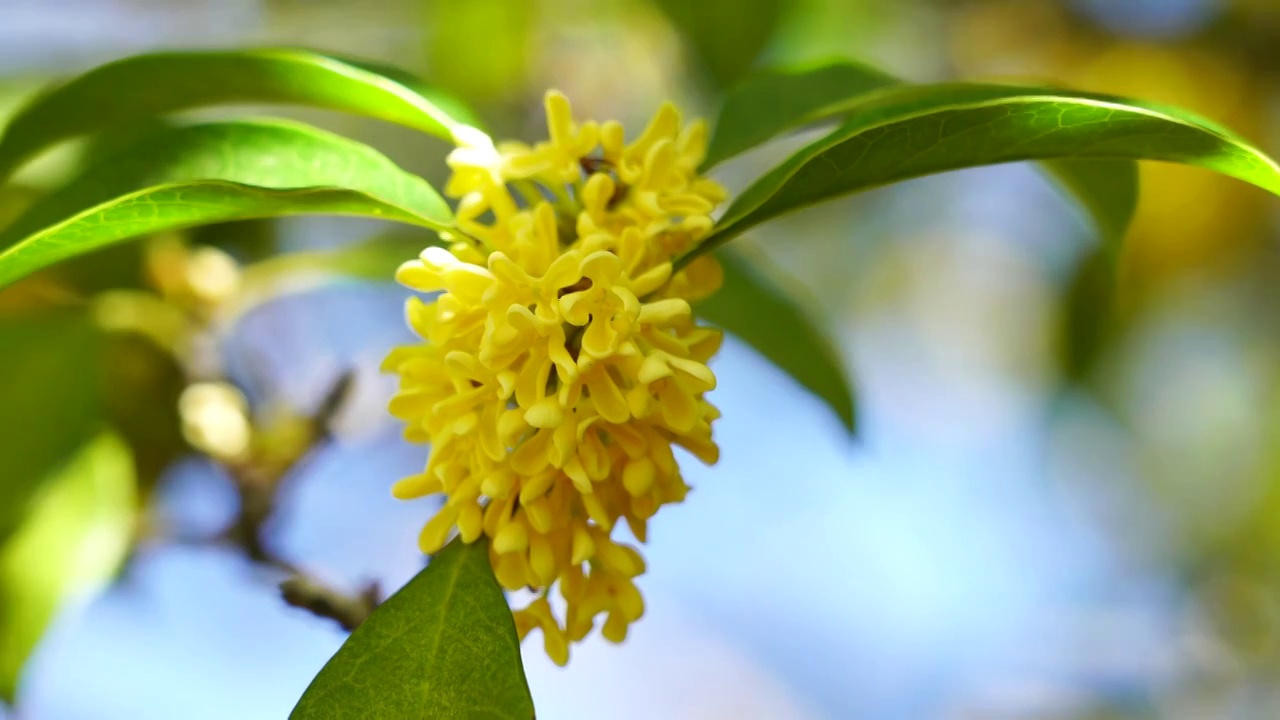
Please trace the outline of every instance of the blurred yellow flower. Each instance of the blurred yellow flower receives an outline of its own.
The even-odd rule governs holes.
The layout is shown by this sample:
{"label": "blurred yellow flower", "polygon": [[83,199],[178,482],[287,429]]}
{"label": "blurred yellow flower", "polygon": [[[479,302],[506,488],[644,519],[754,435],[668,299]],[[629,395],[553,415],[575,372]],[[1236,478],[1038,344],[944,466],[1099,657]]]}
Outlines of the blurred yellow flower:
{"label": "blurred yellow flower", "polygon": [[420,546],[427,554],[439,551],[455,528],[466,543],[488,536],[491,562],[504,589],[532,589],[537,599],[514,615],[521,638],[539,627],[549,656],[560,665],[568,662],[569,644],[585,637],[603,614],[602,635],[619,643],[645,607],[633,580],[646,569],[638,549],[612,537],[619,519],[644,543],[648,521],[662,505],[681,501],[688,491],[671,446],[678,445],[708,464],[718,460],[710,426],[719,413],[703,396],[717,383],[707,363],[722,342],[720,332],[695,324],[689,302],[713,293],[722,278],[714,260],[704,256],[676,274],[671,261],[694,246],[713,226],[709,214],[726,195],[720,186],[696,173],[707,143],[704,123],[681,124],[678,110],[666,104],[631,144],[617,122],[575,122],[566,97],[551,91],[545,100],[549,139],[531,146],[517,143],[491,144],[486,136],[469,139],[448,158],[453,173],[445,192],[458,200],[458,234],[448,249],[433,247],[399,269],[396,279],[414,290],[438,294],[429,302],[412,297],[406,309],[410,325],[425,342],[392,350],[384,366],[401,378],[390,412],[406,422],[406,438],[433,446],[425,472],[399,481],[393,492],[403,499],[443,492],[446,503],[421,531]]}

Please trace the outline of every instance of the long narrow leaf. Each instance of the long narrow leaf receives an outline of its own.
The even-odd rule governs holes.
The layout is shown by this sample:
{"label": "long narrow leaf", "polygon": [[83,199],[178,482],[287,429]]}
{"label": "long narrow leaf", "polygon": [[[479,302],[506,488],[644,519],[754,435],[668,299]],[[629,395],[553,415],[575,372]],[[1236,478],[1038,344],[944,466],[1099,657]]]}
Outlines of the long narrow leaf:
{"label": "long narrow leaf", "polygon": [[67,186],[38,203],[0,234],[0,287],[49,264],[140,234],[227,220],[302,214],[358,215],[395,220],[441,230],[451,227],[452,214],[445,202],[425,181],[398,168],[391,160],[364,145],[296,123],[281,121],[215,123],[179,128],[149,138],[115,156],[104,159]]}
{"label": "long narrow leaf", "polygon": [[1280,195],[1280,167],[1258,149],[1215,126],[1177,111],[1139,105],[1117,98],[1080,93],[973,84],[944,84],[925,86],[906,86],[881,92],[833,133],[805,148],[758,180],[734,201],[711,236],[682,262],[712,248],[773,217],[845,194],[924,175],[963,168],[1033,159],[1076,158],[1155,160],[1199,166],[1241,179]]}
{"label": "long narrow leaf", "polygon": [[379,66],[297,49],[253,49],[249,50],[164,52],[130,57],[96,68],[38,97],[13,117],[0,141],[0,180],[7,176],[25,160],[58,141],[113,126],[187,109],[227,103],[296,104],[359,114],[407,126],[451,140],[468,126],[445,110],[457,103],[383,73]]}

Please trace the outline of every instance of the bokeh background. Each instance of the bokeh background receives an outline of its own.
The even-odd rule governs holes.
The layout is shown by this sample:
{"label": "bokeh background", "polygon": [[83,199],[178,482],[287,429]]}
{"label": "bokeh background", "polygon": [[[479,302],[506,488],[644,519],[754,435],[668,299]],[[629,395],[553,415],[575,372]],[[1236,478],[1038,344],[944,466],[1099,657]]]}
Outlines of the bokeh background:
{"label": "bokeh background", "polygon": [[[560,670],[530,641],[524,655],[540,718],[1268,718],[1280,715],[1280,203],[1245,185],[1198,170],[1145,165],[1141,207],[1123,253],[1118,311],[1106,325],[1071,293],[1078,263],[1096,244],[1086,219],[1028,166],[1002,166],[904,183],[776,221],[745,239],[793,280],[837,336],[857,385],[862,432],[853,443],[824,405],[732,339],[717,362],[721,464],[686,467],[695,492],[653,524],[643,583],[649,613],[621,649],[593,638]],[[0,0],[0,118],[44,82],[132,52],[183,46],[301,45],[393,62],[466,99],[498,136],[538,137],[544,88],[565,90],[581,115],[641,121],[665,98],[707,115],[722,88],[752,66],[849,56],[918,81],[957,78],[1049,82],[1184,105],[1280,152],[1280,4],[1272,0],[719,0],[697,3],[663,0]],[[149,510],[139,545],[115,584],[63,611],[26,672],[19,702],[22,720],[282,718],[345,636],[334,624],[282,603],[280,573],[215,540],[240,515],[239,495],[225,468],[185,447],[175,429],[180,378],[154,338],[126,326],[107,357],[133,425]],[[324,439],[284,476],[266,538],[276,554],[341,588],[396,587],[421,567],[414,540],[433,504],[393,501],[389,483],[421,467],[427,450],[404,444],[382,408],[393,386],[376,368],[389,346],[410,339],[400,317],[404,292],[389,284],[323,277],[302,265],[273,279],[200,332],[200,361],[239,387],[268,430],[320,414],[334,386],[348,385]],[[231,225],[102,252],[0,294],[0,317],[35,317],[109,293],[174,299],[198,247],[216,246],[247,269],[269,256],[338,246],[380,232],[374,223],[309,219]],[[292,113],[373,144],[408,168],[440,181],[444,147],[410,131],[338,115]],[[783,142],[725,165],[716,175],[737,189],[796,145]],[[1082,317],[1104,340],[1086,371],[1075,372],[1065,328]],[[33,166],[12,194],[38,194],[75,168],[66,153]],[[0,377],[0,412],[9,422],[40,410],[13,403],[21,377]],[[0,198],[7,213],[24,199]]]}

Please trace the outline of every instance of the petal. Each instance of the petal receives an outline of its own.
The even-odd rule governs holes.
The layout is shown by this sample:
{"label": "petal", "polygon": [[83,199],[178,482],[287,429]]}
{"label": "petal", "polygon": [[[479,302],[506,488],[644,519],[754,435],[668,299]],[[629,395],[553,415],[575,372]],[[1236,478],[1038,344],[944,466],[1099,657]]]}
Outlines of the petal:
{"label": "petal", "polygon": [[523,513],[517,512],[516,517],[510,519],[501,525],[497,533],[493,538],[492,547],[494,551],[500,554],[517,553],[524,551],[528,546],[529,538],[527,525]]}
{"label": "petal", "polygon": [[645,495],[653,487],[656,477],[656,468],[651,458],[645,457],[629,462],[624,468],[622,481],[625,488],[630,495],[635,496]]}
{"label": "petal", "polygon": [[457,517],[457,510],[443,506],[425,525],[419,536],[419,549],[426,554],[433,554],[439,551],[444,545]]}
{"label": "petal", "polygon": [[534,428],[554,428],[560,426],[564,421],[565,416],[564,411],[555,396],[547,396],[537,402],[525,412],[524,419]]}
{"label": "petal", "polygon": [[612,423],[624,423],[630,416],[630,410],[624,396],[606,368],[598,367],[585,377],[585,384],[595,407],[602,417]]}
{"label": "petal", "polygon": [[643,304],[639,314],[639,322],[648,325],[667,325],[690,318],[692,312],[689,303],[681,298],[669,298]]}
{"label": "petal", "polygon": [[529,561],[531,570],[542,586],[549,586],[556,579],[557,569],[551,543],[545,535],[536,534],[529,537]]}

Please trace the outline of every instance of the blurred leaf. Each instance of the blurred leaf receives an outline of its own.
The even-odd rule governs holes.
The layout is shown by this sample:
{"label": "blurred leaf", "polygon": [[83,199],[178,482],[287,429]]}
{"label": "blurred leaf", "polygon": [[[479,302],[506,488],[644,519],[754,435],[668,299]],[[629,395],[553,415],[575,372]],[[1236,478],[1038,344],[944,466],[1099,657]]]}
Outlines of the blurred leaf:
{"label": "blurred leaf", "polygon": [[1086,210],[1102,239],[1105,253],[1113,254],[1124,239],[1136,211],[1139,197],[1139,178],[1136,163],[1130,160],[1113,160],[1062,158],[1038,163],[1051,178]]}
{"label": "blurred leaf", "polygon": [[732,88],[726,95],[720,109],[702,168],[707,169],[789,131],[811,123],[841,115],[865,100],[867,93],[903,83],[899,79],[874,68],[856,63],[842,61],[803,69],[769,69],[754,74]]}
{"label": "blurred leaf", "polygon": [[1117,269],[1114,255],[1105,248],[1097,248],[1082,257],[1067,282],[1062,302],[1061,336],[1062,352],[1062,370],[1067,379],[1078,382],[1088,378],[1100,357],[1114,326],[1114,315],[1117,292]]}
{"label": "blurred leaf", "polygon": [[1079,260],[1066,288],[1063,310],[1063,369],[1067,378],[1074,381],[1084,380],[1096,364],[1113,326],[1117,287],[1118,249],[1133,219],[1138,203],[1138,175],[1136,163],[1126,160],[1093,160],[1059,159],[1041,163],[1051,177],[1085,208],[1100,234],[1102,242]]}
{"label": "blurred leaf", "polygon": [[9,174],[31,156],[61,140],[113,126],[190,108],[228,103],[270,103],[297,104],[354,113],[404,125],[450,140],[461,124],[419,89],[413,89],[375,71],[373,64],[348,61],[310,51],[295,49],[259,49],[255,50],[166,52],[130,57],[97,68],[39,96],[14,116],[0,142],[0,179]]}
{"label": "blurred leaf", "polygon": [[[102,391],[105,414],[112,427],[129,446],[133,456],[140,486],[145,489],[152,487],[167,467],[190,450],[182,433],[178,398],[187,385],[187,377],[172,348],[165,348],[141,331],[117,331],[107,333],[102,344],[102,372],[110,380]],[[104,314],[103,305],[108,295],[98,296],[100,318]]]}
{"label": "blurred leaf", "polygon": [[0,543],[21,519],[41,482],[97,430],[102,414],[99,390],[99,334],[86,316],[79,312],[35,315],[0,321]]}
{"label": "blurred leaf", "polygon": [[281,254],[246,267],[243,273],[242,284],[251,287],[265,285],[285,276],[296,273],[317,273],[341,275],[382,282],[393,282],[396,269],[406,261],[415,260],[424,248],[439,244],[437,238],[426,233],[412,235],[402,232],[389,232],[357,242],[331,249]]}
{"label": "blurred leaf", "polygon": [[232,220],[300,214],[359,215],[399,221],[439,229],[449,228],[452,216],[447,204],[425,181],[398,168],[393,162],[365,145],[297,123],[278,121],[212,123],[174,129],[94,166],[64,188],[44,198],[0,234],[0,287],[60,260],[139,234]]}
{"label": "blurred leaf", "polygon": [[751,185],[731,204],[712,235],[681,261],[681,265],[768,219],[838,196],[923,175],[976,166],[1033,159],[1074,158],[1147,159],[1196,165],[1246,181],[1280,194],[1280,170],[1273,161],[1241,139],[1179,111],[1158,109],[1111,97],[1051,90],[968,84],[941,84],[903,87],[879,92],[833,133],[803,149]]}
{"label": "blurred leaf", "polygon": [[427,567],[382,605],[353,634],[313,680],[291,715],[293,719],[350,717],[405,718],[479,718],[533,720],[534,710],[521,661],[519,640],[510,608],[490,566],[488,543],[482,539],[469,545],[456,538],[430,561]]}
{"label": "blurred leaf", "polygon": [[113,435],[103,434],[67,456],[72,458],[49,478],[25,520],[0,548],[0,698],[12,703],[23,666],[57,613],[96,591],[111,578],[127,553],[134,522],[135,489],[132,462],[127,448]]}
{"label": "blurred leaf", "polygon": [[[473,102],[488,104],[512,100],[513,93],[524,89],[532,67],[530,48],[534,35],[539,4],[525,0],[421,0],[425,12],[426,58],[433,82]],[[476,38],[484,38],[484,52],[476,52]]]}
{"label": "blurred leaf", "polygon": [[410,228],[400,228],[357,242],[335,248],[281,254],[247,266],[243,269],[239,293],[223,307],[223,322],[228,322],[285,293],[294,293],[346,278],[385,283],[393,283],[396,269],[406,261],[417,258],[425,247],[440,244],[435,234],[406,232]]}
{"label": "blurred leaf", "polygon": [[716,254],[724,270],[724,283],[720,291],[694,305],[696,314],[741,339],[823,401],[833,410],[850,433],[856,432],[856,412],[853,389],[845,371],[845,364],[822,323],[796,299],[800,294],[794,281],[788,282],[778,278],[774,267],[766,273],[763,258],[749,258],[727,249]]}
{"label": "blurred leaf", "polygon": [[723,87],[729,86],[745,74],[762,52],[778,25],[784,5],[783,0],[699,0],[695,2],[684,0],[656,0],[656,4],[663,10],[694,51],[718,86]]}

